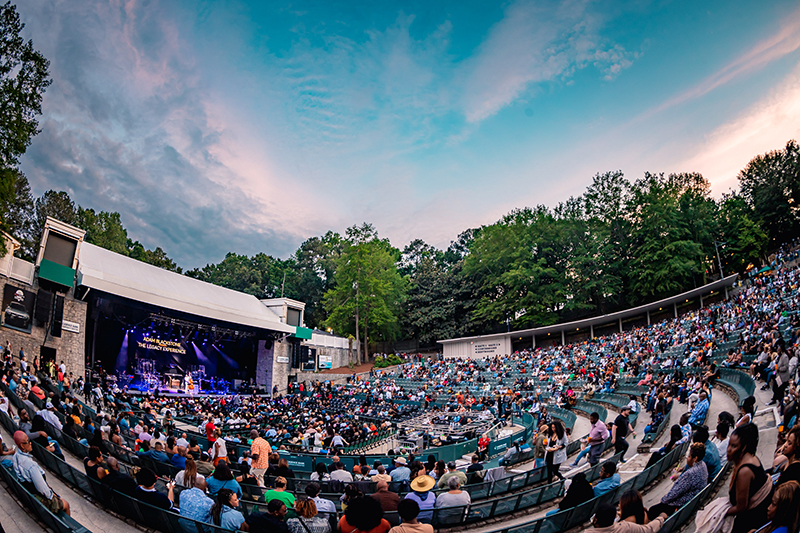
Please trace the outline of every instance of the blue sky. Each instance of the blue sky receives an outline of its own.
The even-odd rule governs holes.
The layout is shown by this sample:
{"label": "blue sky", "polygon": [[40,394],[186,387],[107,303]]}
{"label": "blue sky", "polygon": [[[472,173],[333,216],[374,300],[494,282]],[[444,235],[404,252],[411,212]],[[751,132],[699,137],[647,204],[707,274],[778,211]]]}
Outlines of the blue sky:
{"label": "blue sky", "polygon": [[703,172],[717,197],[736,185],[736,172],[754,155],[781,147],[800,130],[800,10],[796,2],[633,1],[629,2],[291,2],[65,1],[27,0],[18,4],[27,35],[50,60],[53,83],[45,95],[41,129],[21,164],[37,195],[50,188],[69,191],[80,205],[120,212],[131,237],[151,247],[160,245],[185,268],[221,260],[227,251],[288,256],[305,238],[368,221],[400,248],[416,237],[443,248],[463,230],[492,222],[517,206],[556,203],[581,194],[595,173],[621,169],[631,181],[646,172]]}

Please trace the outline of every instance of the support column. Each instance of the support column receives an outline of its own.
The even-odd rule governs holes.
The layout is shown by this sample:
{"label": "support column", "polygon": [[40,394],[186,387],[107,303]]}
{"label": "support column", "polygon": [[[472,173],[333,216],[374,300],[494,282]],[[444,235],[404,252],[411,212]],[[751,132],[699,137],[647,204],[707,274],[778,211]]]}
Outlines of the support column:
{"label": "support column", "polygon": [[593,325],[590,325],[590,338],[593,339],[594,339],[594,334]]}
{"label": "support column", "polygon": [[673,305],[674,311],[674,318],[678,318],[677,305],[674,301]]}
{"label": "support column", "polygon": [[724,295],[726,301],[728,298],[728,292],[727,287],[724,287]]}
{"label": "support column", "polygon": [[647,325],[650,326],[651,324],[651,322],[649,310],[646,311],[647,319]]}
{"label": "support column", "polygon": [[704,304],[702,293],[700,296],[700,307],[702,310],[703,306],[703,302]]}
{"label": "support column", "polygon": [[619,333],[623,333],[623,325],[621,317],[619,320]]}
{"label": "support column", "polygon": [[535,349],[536,347],[535,335],[536,334],[532,335],[532,349]]}
{"label": "support column", "polygon": [[565,334],[563,328],[561,331],[561,345],[564,346],[565,344]]}

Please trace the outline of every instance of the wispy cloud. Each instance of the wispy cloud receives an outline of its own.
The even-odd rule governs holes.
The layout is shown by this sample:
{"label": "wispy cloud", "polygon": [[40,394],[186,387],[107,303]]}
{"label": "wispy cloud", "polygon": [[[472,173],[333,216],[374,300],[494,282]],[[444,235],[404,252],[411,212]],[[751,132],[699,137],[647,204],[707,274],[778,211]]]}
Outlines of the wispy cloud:
{"label": "wispy cloud", "polygon": [[684,103],[703,96],[737,78],[761,68],[768,64],[793,52],[800,48],[800,8],[797,8],[783,19],[783,23],[780,30],[774,35],[760,41],[743,54],[687,90],[667,100],[656,107],[644,113],[637,119],[642,120]]}
{"label": "wispy cloud", "polygon": [[783,148],[789,139],[800,139],[800,64],[798,64],[773,92],[727,123],[714,130],[691,158],[680,164],[678,168],[688,169],[701,172],[712,184],[718,194],[736,187],[736,179],[739,171],[756,155],[769,151]]}

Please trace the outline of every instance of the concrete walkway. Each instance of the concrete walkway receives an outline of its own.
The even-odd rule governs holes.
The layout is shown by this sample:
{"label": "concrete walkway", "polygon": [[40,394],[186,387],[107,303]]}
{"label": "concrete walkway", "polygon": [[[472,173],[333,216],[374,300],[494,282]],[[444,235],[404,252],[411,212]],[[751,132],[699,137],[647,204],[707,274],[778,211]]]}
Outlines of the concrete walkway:
{"label": "concrete walkway", "polygon": [[0,506],[0,523],[6,533],[28,533],[36,531],[41,531],[42,527],[32,518],[27,513],[20,505],[13,501],[10,494],[4,498],[4,504]]}

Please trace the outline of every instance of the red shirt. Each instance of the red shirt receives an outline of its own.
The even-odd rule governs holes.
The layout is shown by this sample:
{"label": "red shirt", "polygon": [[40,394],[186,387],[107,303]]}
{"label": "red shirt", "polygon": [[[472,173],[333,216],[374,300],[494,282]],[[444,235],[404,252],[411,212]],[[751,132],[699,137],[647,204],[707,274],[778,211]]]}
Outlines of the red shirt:
{"label": "red shirt", "polygon": [[216,428],[215,427],[212,421],[209,421],[206,425],[205,427],[206,435],[207,440],[212,443],[216,440],[214,434]]}

